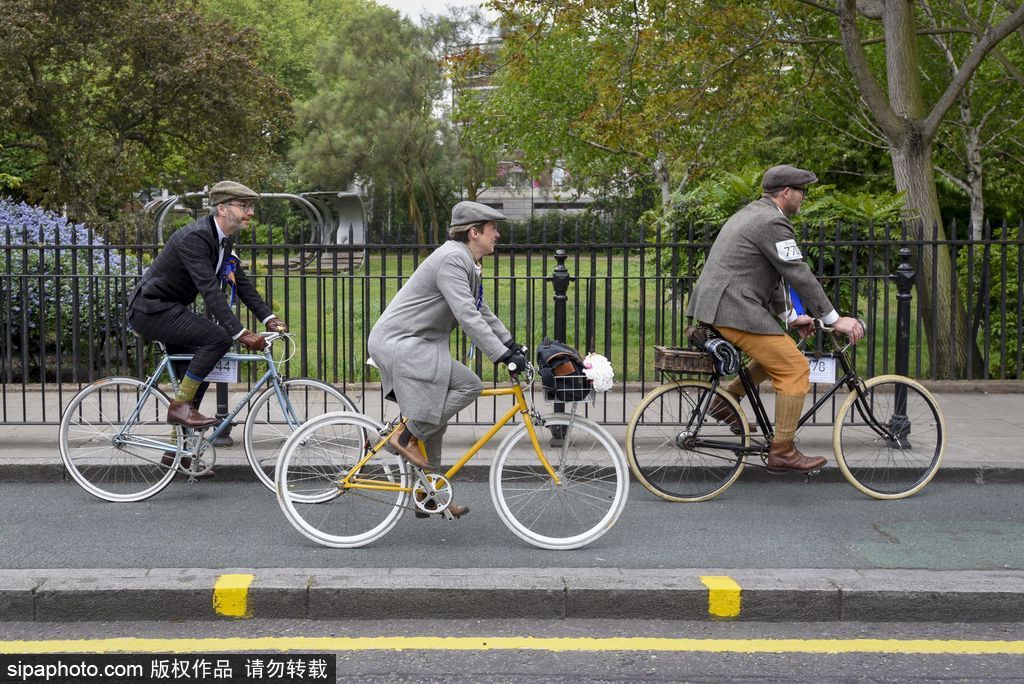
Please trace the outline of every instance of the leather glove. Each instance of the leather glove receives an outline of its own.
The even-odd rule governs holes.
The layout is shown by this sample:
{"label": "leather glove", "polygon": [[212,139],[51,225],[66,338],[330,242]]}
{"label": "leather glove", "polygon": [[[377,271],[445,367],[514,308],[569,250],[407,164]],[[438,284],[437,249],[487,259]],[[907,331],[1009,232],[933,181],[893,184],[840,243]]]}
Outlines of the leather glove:
{"label": "leather glove", "polygon": [[509,341],[506,345],[507,349],[512,352],[521,354],[525,355],[528,351],[528,347],[517,342],[514,339]]}
{"label": "leather glove", "polygon": [[277,332],[281,333],[288,332],[288,327],[286,323],[277,317],[273,317],[266,322],[266,329],[270,332]]}
{"label": "leather glove", "polygon": [[524,354],[510,350],[498,360],[499,363],[503,363],[508,367],[510,374],[517,374],[525,370],[527,360]]}
{"label": "leather glove", "polygon": [[266,339],[262,336],[246,329],[237,339],[241,345],[253,351],[264,351],[267,345]]}

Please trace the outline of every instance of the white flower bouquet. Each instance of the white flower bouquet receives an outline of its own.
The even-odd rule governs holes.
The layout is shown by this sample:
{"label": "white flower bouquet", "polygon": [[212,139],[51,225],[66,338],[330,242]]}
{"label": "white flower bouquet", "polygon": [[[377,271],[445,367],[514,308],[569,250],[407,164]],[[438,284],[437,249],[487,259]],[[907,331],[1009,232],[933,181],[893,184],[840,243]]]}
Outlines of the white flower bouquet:
{"label": "white flower bouquet", "polygon": [[590,353],[584,359],[584,368],[583,372],[591,381],[594,390],[598,392],[608,392],[613,386],[614,370],[609,360],[602,355],[595,353]]}

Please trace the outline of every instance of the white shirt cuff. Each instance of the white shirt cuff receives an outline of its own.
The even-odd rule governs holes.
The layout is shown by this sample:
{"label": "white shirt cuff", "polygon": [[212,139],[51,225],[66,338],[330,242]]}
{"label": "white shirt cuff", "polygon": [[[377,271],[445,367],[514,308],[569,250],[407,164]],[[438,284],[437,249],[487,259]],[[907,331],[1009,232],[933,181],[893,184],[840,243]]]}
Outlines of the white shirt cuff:
{"label": "white shirt cuff", "polygon": [[236,334],[234,335],[232,339],[237,339],[243,334],[247,331],[244,327],[243,329]]}
{"label": "white shirt cuff", "polygon": [[787,310],[786,320],[787,324],[792,322],[797,319],[798,315],[794,309]]}
{"label": "white shirt cuff", "polygon": [[273,313],[267,317],[260,322],[265,323],[274,318],[276,318],[276,317]]}
{"label": "white shirt cuff", "polygon": [[840,317],[836,310],[833,309],[830,313],[820,319],[822,323],[829,326],[836,322]]}

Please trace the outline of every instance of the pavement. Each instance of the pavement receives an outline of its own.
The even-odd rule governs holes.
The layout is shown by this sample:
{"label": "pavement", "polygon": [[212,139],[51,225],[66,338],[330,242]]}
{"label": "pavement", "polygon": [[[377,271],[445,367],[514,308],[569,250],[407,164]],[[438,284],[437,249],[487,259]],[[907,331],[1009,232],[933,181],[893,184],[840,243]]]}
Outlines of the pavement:
{"label": "pavement", "polygon": [[[557,568],[557,552],[552,552],[550,568],[443,569],[387,567],[368,573],[366,568],[270,568],[0,569],[0,621],[156,620],[273,618],[370,619],[419,617],[622,618],[655,618],[691,620],[1024,622],[1024,557],[1013,567],[1002,570],[855,569],[735,569],[695,568],[657,569]],[[969,485],[1024,484],[1024,382],[930,384],[944,414],[948,438],[944,462],[935,480]],[[57,448],[55,426],[0,425],[0,482],[60,482],[66,479]],[[217,481],[253,479],[239,445],[217,449]],[[830,454],[831,430],[812,426],[801,433],[801,447]],[[474,441],[483,428],[453,426],[445,443],[453,451]],[[641,394],[626,392],[612,414],[628,415]],[[610,426],[610,431],[622,443],[625,426]],[[828,479],[842,478],[833,466],[822,474]],[[483,476],[486,457],[475,475]],[[743,479],[759,477],[748,469]]]}

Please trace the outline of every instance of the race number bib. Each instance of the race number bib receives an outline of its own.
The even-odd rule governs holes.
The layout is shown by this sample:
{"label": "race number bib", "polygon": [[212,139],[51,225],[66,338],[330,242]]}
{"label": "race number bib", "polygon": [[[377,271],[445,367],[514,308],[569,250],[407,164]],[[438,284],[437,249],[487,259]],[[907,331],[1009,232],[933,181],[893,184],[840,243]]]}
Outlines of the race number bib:
{"label": "race number bib", "polygon": [[832,384],[835,382],[836,368],[836,360],[832,357],[826,357],[816,358],[810,355],[808,359],[810,374],[810,383]]}
{"label": "race number bib", "polygon": [[234,360],[226,360],[222,358],[217,363],[212,371],[206,376],[205,381],[212,382],[219,382],[234,383],[238,382],[238,362]]}
{"label": "race number bib", "polygon": [[791,240],[780,241],[775,243],[777,251],[778,257],[785,261],[793,261],[802,260],[802,254],[795,240]]}

